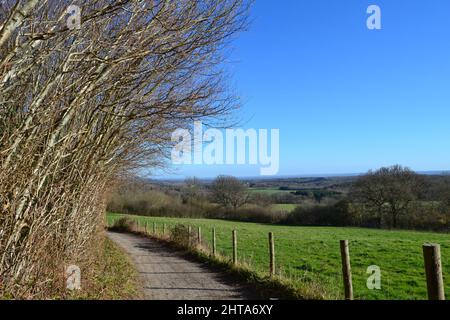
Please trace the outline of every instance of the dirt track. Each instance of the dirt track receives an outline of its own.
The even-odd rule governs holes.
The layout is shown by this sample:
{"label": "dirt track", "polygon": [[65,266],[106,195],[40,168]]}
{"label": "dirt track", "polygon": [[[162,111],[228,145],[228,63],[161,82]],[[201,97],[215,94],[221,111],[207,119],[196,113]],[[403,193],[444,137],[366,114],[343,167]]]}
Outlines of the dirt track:
{"label": "dirt track", "polygon": [[129,254],[139,273],[141,280],[144,299],[153,300],[215,300],[246,299],[250,298],[249,289],[242,286],[219,272],[210,269],[204,264],[189,260],[181,253],[173,250],[155,241],[137,236],[128,234],[121,234],[108,232],[109,237]]}

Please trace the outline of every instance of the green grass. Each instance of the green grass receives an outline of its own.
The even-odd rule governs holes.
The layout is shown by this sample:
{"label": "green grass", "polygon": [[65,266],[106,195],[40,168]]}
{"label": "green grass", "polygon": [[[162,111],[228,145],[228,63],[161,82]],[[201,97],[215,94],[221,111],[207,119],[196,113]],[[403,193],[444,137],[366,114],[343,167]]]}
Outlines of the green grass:
{"label": "green grass", "polygon": [[96,262],[89,271],[89,279],[81,279],[86,281],[82,285],[82,290],[68,297],[69,299],[80,300],[130,300],[140,298],[141,295],[138,282],[138,274],[131,262],[129,257],[114,243],[110,239],[106,238],[103,245],[102,251]]}
{"label": "green grass", "polygon": [[271,208],[277,211],[286,212],[288,213],[293,211],[298,205],[296,204],[273,204]]}
{"label": "green grass", "polygon": [[268,195],[271,195],[281,193],[289,193],[293,191],[291,190],[279,190],[279,188],[250,188],[249,191],[255,193],[260,193]]}
{"label": "green grass", "polygon": [[[441,247],[444,275],[444,281],[447,293],[450,292],[450,236],[445,234],[405,231],[392,231],[352,228],[279,226],[218,220],[139,217],[134,216],[140,223],[148,222],[150,232],[155,221],[160,233],[163,222],[169,227],[179,223],[202,227],[204,241],[210,241],[210,229],[215,226],[217,235],[217,248],[220,253],[230,257],[232,252],[231,231],[235,228],[238,232],[238,257],[260,273],[268,273],[268,232],[274,232],[275,238],[277,270],[282,276],[299,285],[309,282],[315,282],[324,287],[329,298],[342,298],[343,287],[341,277],[339,239],[349,239],[355,297],[359,299],[427,299],[422,252],[422,244],[428,242],[439,243]],[[378,265],[382,272],[382,290],[369,290],[366,285],[367,277],[366,270],[369,265]],[[122,215],[109,214],[107,219],[111,222]]]}

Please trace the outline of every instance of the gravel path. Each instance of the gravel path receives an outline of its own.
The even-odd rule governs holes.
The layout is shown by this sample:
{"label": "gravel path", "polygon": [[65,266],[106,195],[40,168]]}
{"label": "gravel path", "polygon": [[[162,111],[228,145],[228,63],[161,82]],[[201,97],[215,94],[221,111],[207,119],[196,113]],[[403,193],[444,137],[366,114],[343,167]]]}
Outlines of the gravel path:
{"label": "gravel path", "polygon": [[228,277],[216,271],[212,270],[202,263],[194,262],[185,258],[183,254],[167,247],[153,240],[129,234],[124,234],[108,232],[108,237],[126,251],[132,259],[139,273],[142,283],[144,299],[151,300],[213,300],[250,299],[249,289],[239,285]]}

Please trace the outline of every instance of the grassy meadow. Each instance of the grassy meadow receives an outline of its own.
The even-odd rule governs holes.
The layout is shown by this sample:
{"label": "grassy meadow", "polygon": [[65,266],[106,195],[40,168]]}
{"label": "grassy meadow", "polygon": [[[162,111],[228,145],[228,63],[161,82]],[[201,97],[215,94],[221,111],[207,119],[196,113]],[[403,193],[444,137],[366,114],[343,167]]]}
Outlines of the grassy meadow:
{"label": "grassy meadow", "polygon": [[294,204],[274,204],[270,207],[274,210],[281,212],[286,212],[288,213],[293,211],[298,205]]}
{"label": "grassy meadow", "polygon": [[250,188],[249,191],[253,193],[258,193],[268,195],[270,195],[282,193],[289,193],[293,191],[291,190],[279,190],[279,188],[278,187],[268,188],[260,187],[262,188]]}
{"label": "grassy meadow", "polygon": [[[202,219],[163,218],[130,216],[143,224],[147,221],[150,233],[154,222],[157,226],[157,232],[162,232],[163,222],[168,228],[180,223],[196,227],[201,225],[204,241],[209,242],[211,238],[211,228],[216,227],[218,252],[230,258],[232,253],[231,232],[236,228],[238,235],[238,259],[248,264],[259,273],[268,273],[268,232],[273,232],[275,237],[276,264],[279,274],[300,286],[305,283],[318,283],[329,299],[342,298],[343,293],[339,240],[349,239],[355,299],[427,299],[426,285],[422,253],[422,244],[429,242],[440,244],[443,264],[446,292],[450,294],[450,236],[446,234],[406,231],[391,231],[372,229],[325,227],[308,227],[286,226]],[[372,265],[380,266],[382,274],[380,290],[369,290],[366,285],[368,275],[367,268]],[[109,224],[124,215],[118,214],[107,214]]]}

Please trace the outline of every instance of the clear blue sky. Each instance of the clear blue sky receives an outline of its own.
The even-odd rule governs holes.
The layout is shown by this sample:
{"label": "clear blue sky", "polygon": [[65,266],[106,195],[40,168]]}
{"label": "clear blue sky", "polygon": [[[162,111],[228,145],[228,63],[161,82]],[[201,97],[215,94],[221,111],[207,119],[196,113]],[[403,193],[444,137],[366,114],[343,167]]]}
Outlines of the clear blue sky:
{"label": "clear blue sky", "polygon": [[[245,102],[240,117],[244,123],[244,128],[280,128],[280,175],[297,175],[364,172],[372,168],[399,163],[417,170],[446,170],[450,167],[450,1],[446,0],[339,0],[291,0],[279,1],[257,0],[253,9],[251,29],[233,43],[234,49],[229,67],[234,86]],[[224,174],[233,174],[239,176],[255,176],[259,174],[259,166],[206,166],[192,165],[179,168],[171,177],[197,176],[208,177]],[[380,5],[382,12],[382,30],[368,30],[366,26],[366,9],[371,4]]]}

